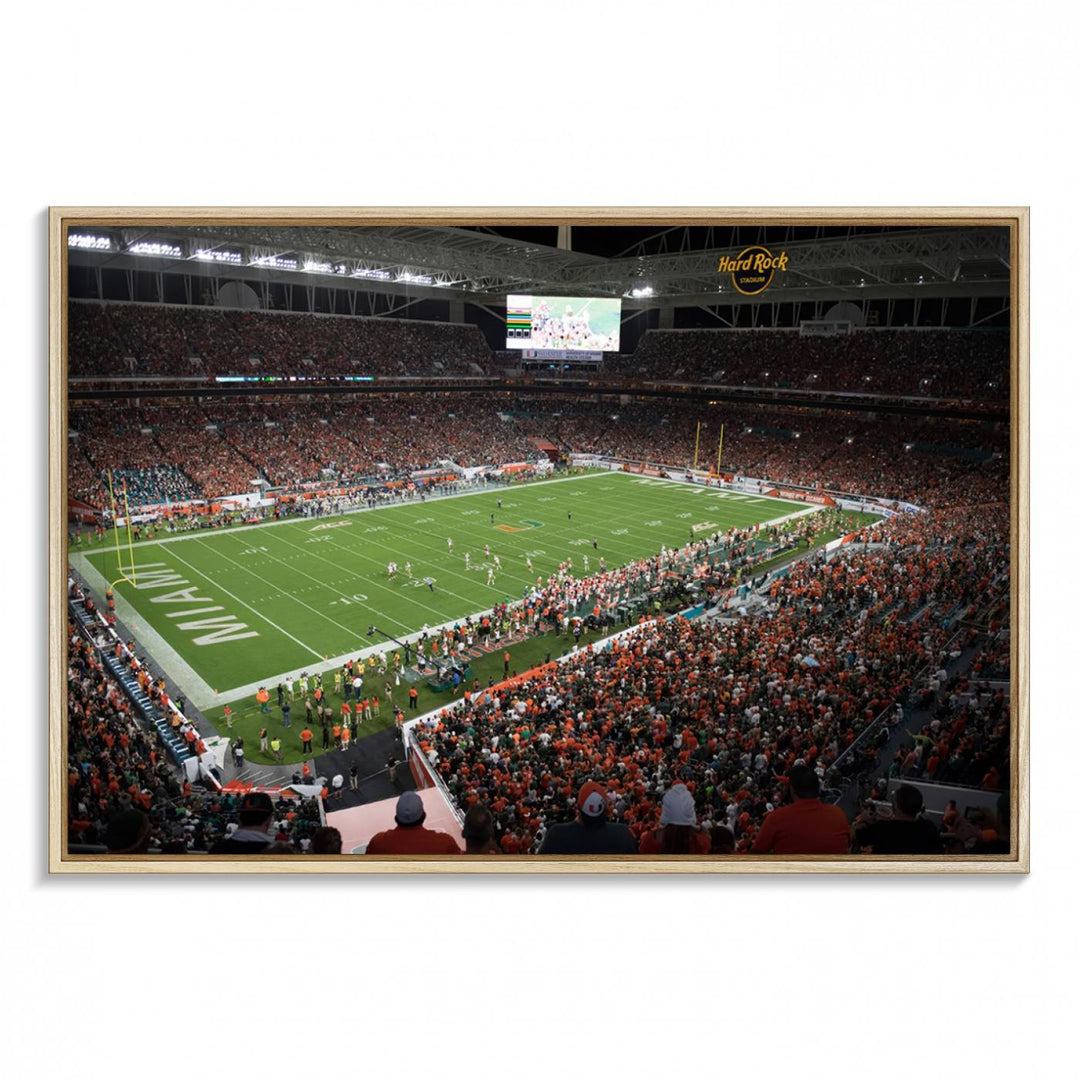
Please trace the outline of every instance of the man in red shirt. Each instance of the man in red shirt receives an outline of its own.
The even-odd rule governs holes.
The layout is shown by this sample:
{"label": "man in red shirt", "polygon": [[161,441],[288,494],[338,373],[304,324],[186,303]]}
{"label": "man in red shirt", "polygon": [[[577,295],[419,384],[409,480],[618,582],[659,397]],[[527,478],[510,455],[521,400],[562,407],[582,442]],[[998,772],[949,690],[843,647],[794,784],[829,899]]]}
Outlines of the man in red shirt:
{"label": "man in red shirt", "polygon": [[796,765],[791,768],[788,779],[793,801],[788,805],[774,810],[767,815],[754,841],[752,852],[758,854],[792,855],[797,854],[848,854],[850,847],[850,825],[841,808],[823,803],[819,800],[820,785],[816,773],[806,766]]}
{"label": "man in red shirt", "polygon": [[414,790],[402,794],[398,799],[395,816],[396,827],[376,834],[367,845],[366,855],[427,855],[431,854],[454,855],[462,853],[458,844],[449,834],[424,828],[423,824],[426,814],[422,800]]}

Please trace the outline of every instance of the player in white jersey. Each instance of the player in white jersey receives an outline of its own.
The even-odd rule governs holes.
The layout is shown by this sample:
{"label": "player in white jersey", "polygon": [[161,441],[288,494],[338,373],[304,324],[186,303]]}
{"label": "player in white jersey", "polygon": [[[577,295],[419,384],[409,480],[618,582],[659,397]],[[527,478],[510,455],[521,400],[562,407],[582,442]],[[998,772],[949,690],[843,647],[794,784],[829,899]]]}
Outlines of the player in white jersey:
{"label": "player in white jersey", "polygon": [[453,542],[452,538],[447,537],[448,553],[452,553],[453,549]]}
{"label": "player in white jersey", "polygon": [[490,586],[494,585],[495,578],[493,569],[489,568],[487,572],[487,584]]}
{"label": "player in white jersey", "polygon": [[499,557],[497,554],[493,556],[495,568],[501,570],[501,562]]}
{"label": "player in white jersey", "polygon": [[464,556],[465,566],[467,570],[470,569],[470,552],[465,552]]}
{"label": "player in white jersey", "polygon": [[412,578],[412,568],[410,562],[406,562],[405,567],[405,572],[409,580],[413,579]]}
{"label": "player in white jersey", "polygon": [[585,572],[589,572],[589,558],[586,554],[583,558],[583,567]]}
{"label": "player in white jersey", "polygon": [[491,550],[489,544],[485,544],[484,550],[485,552],[485,556],[489,558],[491,557]]}
{"label": "player in white jersey", "polygon": [[531,572],[534,568],[530,557],[527,555],[525,559],[527,568]]}

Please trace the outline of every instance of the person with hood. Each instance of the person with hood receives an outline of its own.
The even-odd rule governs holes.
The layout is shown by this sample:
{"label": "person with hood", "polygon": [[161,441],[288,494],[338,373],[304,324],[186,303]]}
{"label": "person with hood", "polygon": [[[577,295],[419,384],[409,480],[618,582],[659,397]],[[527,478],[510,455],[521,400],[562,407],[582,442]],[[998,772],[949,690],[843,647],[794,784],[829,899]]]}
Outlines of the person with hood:
{"label": "person with hood", "polygon": [[704,855],[710,852],[711,842],[709,833],[699,826],[694,797],[684,783],[676,783],[663,796],[659,828],[642,835],[639,845],[640,854],[681,854]]}

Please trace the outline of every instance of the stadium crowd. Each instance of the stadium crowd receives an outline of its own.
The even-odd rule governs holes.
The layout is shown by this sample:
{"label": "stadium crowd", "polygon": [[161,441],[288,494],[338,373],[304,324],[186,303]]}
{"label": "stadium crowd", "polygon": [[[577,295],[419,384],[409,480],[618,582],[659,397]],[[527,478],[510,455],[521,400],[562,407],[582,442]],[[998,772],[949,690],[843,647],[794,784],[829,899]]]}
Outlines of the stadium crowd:
{"label": "stadium crowd", "polygon": [[492,354],[477,327],[412,320],[263,312],[147,304],[72,302],[69,306],[69,370],[72,377],[264,375],[478,375],[486,372]]}
{"label": "stadium crowd", "polygon": [[[471,699],[461,710],[445,710],[421,731],[421,746],[462,809],[482,802],[494,813],[496,836],[503,851],[543,851],[547,830],[577,816],[579,791],[589,782],[603,785],[611,818],[627,825],[637,844],[659,826],[664,793],[681,782],[693,796],[697,825],[708,833],[718,827],[731,831],[737,852],[750,852],[769,813],[789,799],[788,780],[795,765],[806,765],[821,781],[842,752],[881,714],[918,694],[950,660],[952,632],[961,620],[1008,592],[1006,515],[1002,507],[975,513],[966,508],[899,517],[873,529],[828,562],[805,560],[771,585],[767,613],[735,621],[650,621],[605,651],[584,650],[565,665]],[[950,729],[958,741],[971,721],[967,715]],[[986,720],[1003,739],[1000,708]]]}
{"label": "stadium crowd", "polygon": [[75,406],[70,415],[69,483],[72,496],[99,507],[107,504],[104,469],[123,470],[139,479],[139,501],[145,504],[238,494],[249,490],[256,476],[286,488],[330,480],[346,483],[376,477],[395,479],[450,459],[462,467],[537,460],[537,440],[547,440],[566,453],[596,454],[687,469],[694,464],[698,421],[702,423],[700,466],[707,467],[724,424],[722,470],[778,483],[865,493],[930,504],[959,477],[989,487],[1003,480],[1006,439],[998,424],[930,418],[880,417],[755,407],[690,409],[636,402],[617,406],[562,397],[540,401],[517,396],[424,393],[235,402],[189,401],[138,407]]}
{"label": "stadium crowd", "polygon": [[[838,854],[840,830],[834,813],[811,827],[769,817],[789,802],[817,822],[817,790],[855,739],[899,704],[935,709],[930,719],[896,751],[885,777],[978,785],[989,793],[1008,789],[1008,691],[988,683],[1008,676],[1008,648],[996,625],[965,671],[949,676],[957,632],[983,609],[995,609],[1008,597],[1008,516],[1003,503],[970,506],[957,491],[952,504],[922,514],[901,514],[866,528],[828,561],[815,556],[795,564],[768,585],[760,612],[737,620],[648,620],[606,649],[581,651],[565,664],[467,697],[461,710],[445,710],[420,731],[422,748],[463,810],[487,809],[491,821],[490,842],[502,853],[575,851],[794,853],[800,843]],[[257,807],[242,796],[193,791],[166,762],[156,736],[139,725],[121,689],[104,670],[91,642],[70,628],[68,657],[69,836],[75,844],[105,844],[111,851],[323,851],[316,806],[302,800]],[[713,537],[688,544],[685,549],[577,580],[565,572],[515,607],[566,628],[572,612],[618,599],[623,591],[655,589],[666,574],[689,574],[704,562],[727,573],[751,555],[760,539],[752,530],[729,534],[717,556]],[[844,514],[821,510],[767,539],[788,543],[802,533],[844,526]],[[876,825],[861,818],[842,848],[883,853],[899,840],[874,840]],[[597,822],[570,834],[561,828],[576,818],[587,819],[589,784],[603,792]],[[914,851],[953,850],[948,829]],[[899,798],[897,820],[906,820],[912,788]],[[596,831],[600,822],[620,826],[616,834]],[[165,689],[139,677],[152,697]]]}
{"label": "stadium crowd", "polygon": [[[209,791],[200,784],[193,787],[171,762],[157,731],[140,723],[125,692],[101,663],[100,649],[109,647],[103,638],[93,642],[69,622],[67,670],[68,842],[86,849],[130,854],[150,851],[171,854],[208,852],[244,827],[245,792]],[[321,822],[316,799],[292,797],[274,802],[267,842],[295,854],[310,851]],[[151,681],[144,665],[134,658],[130,666],[154,702],[161,703],[164,685]],[[178,728],[201,754],[204,750],[194,726],[179,720]]]}
{"label": "stadium crowd", "polygon": [[802,336],[796,331],[650,330],[643,336],[635,352],[606,359],[605,367],[621,374],[649,381],[711,382],[721,385],[791,388],[943,398],[1008,399],[1009,338],[1007,331],[907,330],[876,330],[829,337]]}
{"label": "stadium crowd", "polygon": [[[361,375],[396,376],[483,375],[495,370],[494,356],[478,327],[416,320],[285,313],[131,303],[73,301],[69,306],[69,366],[72,377],[273,375]],[[605,375],[649,381],[714,382],[718,384],[946,398],[1007,400],[1009,341],[1004,330],[876,330],[829,337],[803,336],[794,331],[652,330],[644,335],[633,354],[609,354],[603,368]]]}

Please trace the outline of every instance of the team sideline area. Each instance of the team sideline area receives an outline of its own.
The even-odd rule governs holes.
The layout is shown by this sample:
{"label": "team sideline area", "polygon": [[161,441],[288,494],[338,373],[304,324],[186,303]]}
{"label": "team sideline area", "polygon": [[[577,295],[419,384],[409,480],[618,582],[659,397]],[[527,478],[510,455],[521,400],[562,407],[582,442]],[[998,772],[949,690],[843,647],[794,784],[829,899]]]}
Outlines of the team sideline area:
{"label": "team sideline area", "polygon": [[[67,851],[72,855],[486,856],[503,859],[554,856],[1008,855],[1011,811],[1008,311],[967,297],[962,263],[933,312],[899,279],[891,303],[807,302],[780,288],[767,303],[733,298],[704,324],[678,278],[631,304],[581,279],[579,296],[503,293],[481,305],[450,301],[410,270],[408,314],[357,249],[350,278],[313,287],[314,310],[267,310],[296,302],[288,259],[211,280],[197,264],[167,265],[153,301],[107,275],[93,272],[103,250],[122,260],[121,238],[108,232],[73,246],[69,316]],[[463,230],[424,229],[431,259],[451,266]],[[598,230],[593,257],[618,264],[616,239]],[[815,243],[794,226],[770,243]],[[179,234],[154,250],[187,250]],[[876,233],[866,259],[889,241]]]}

